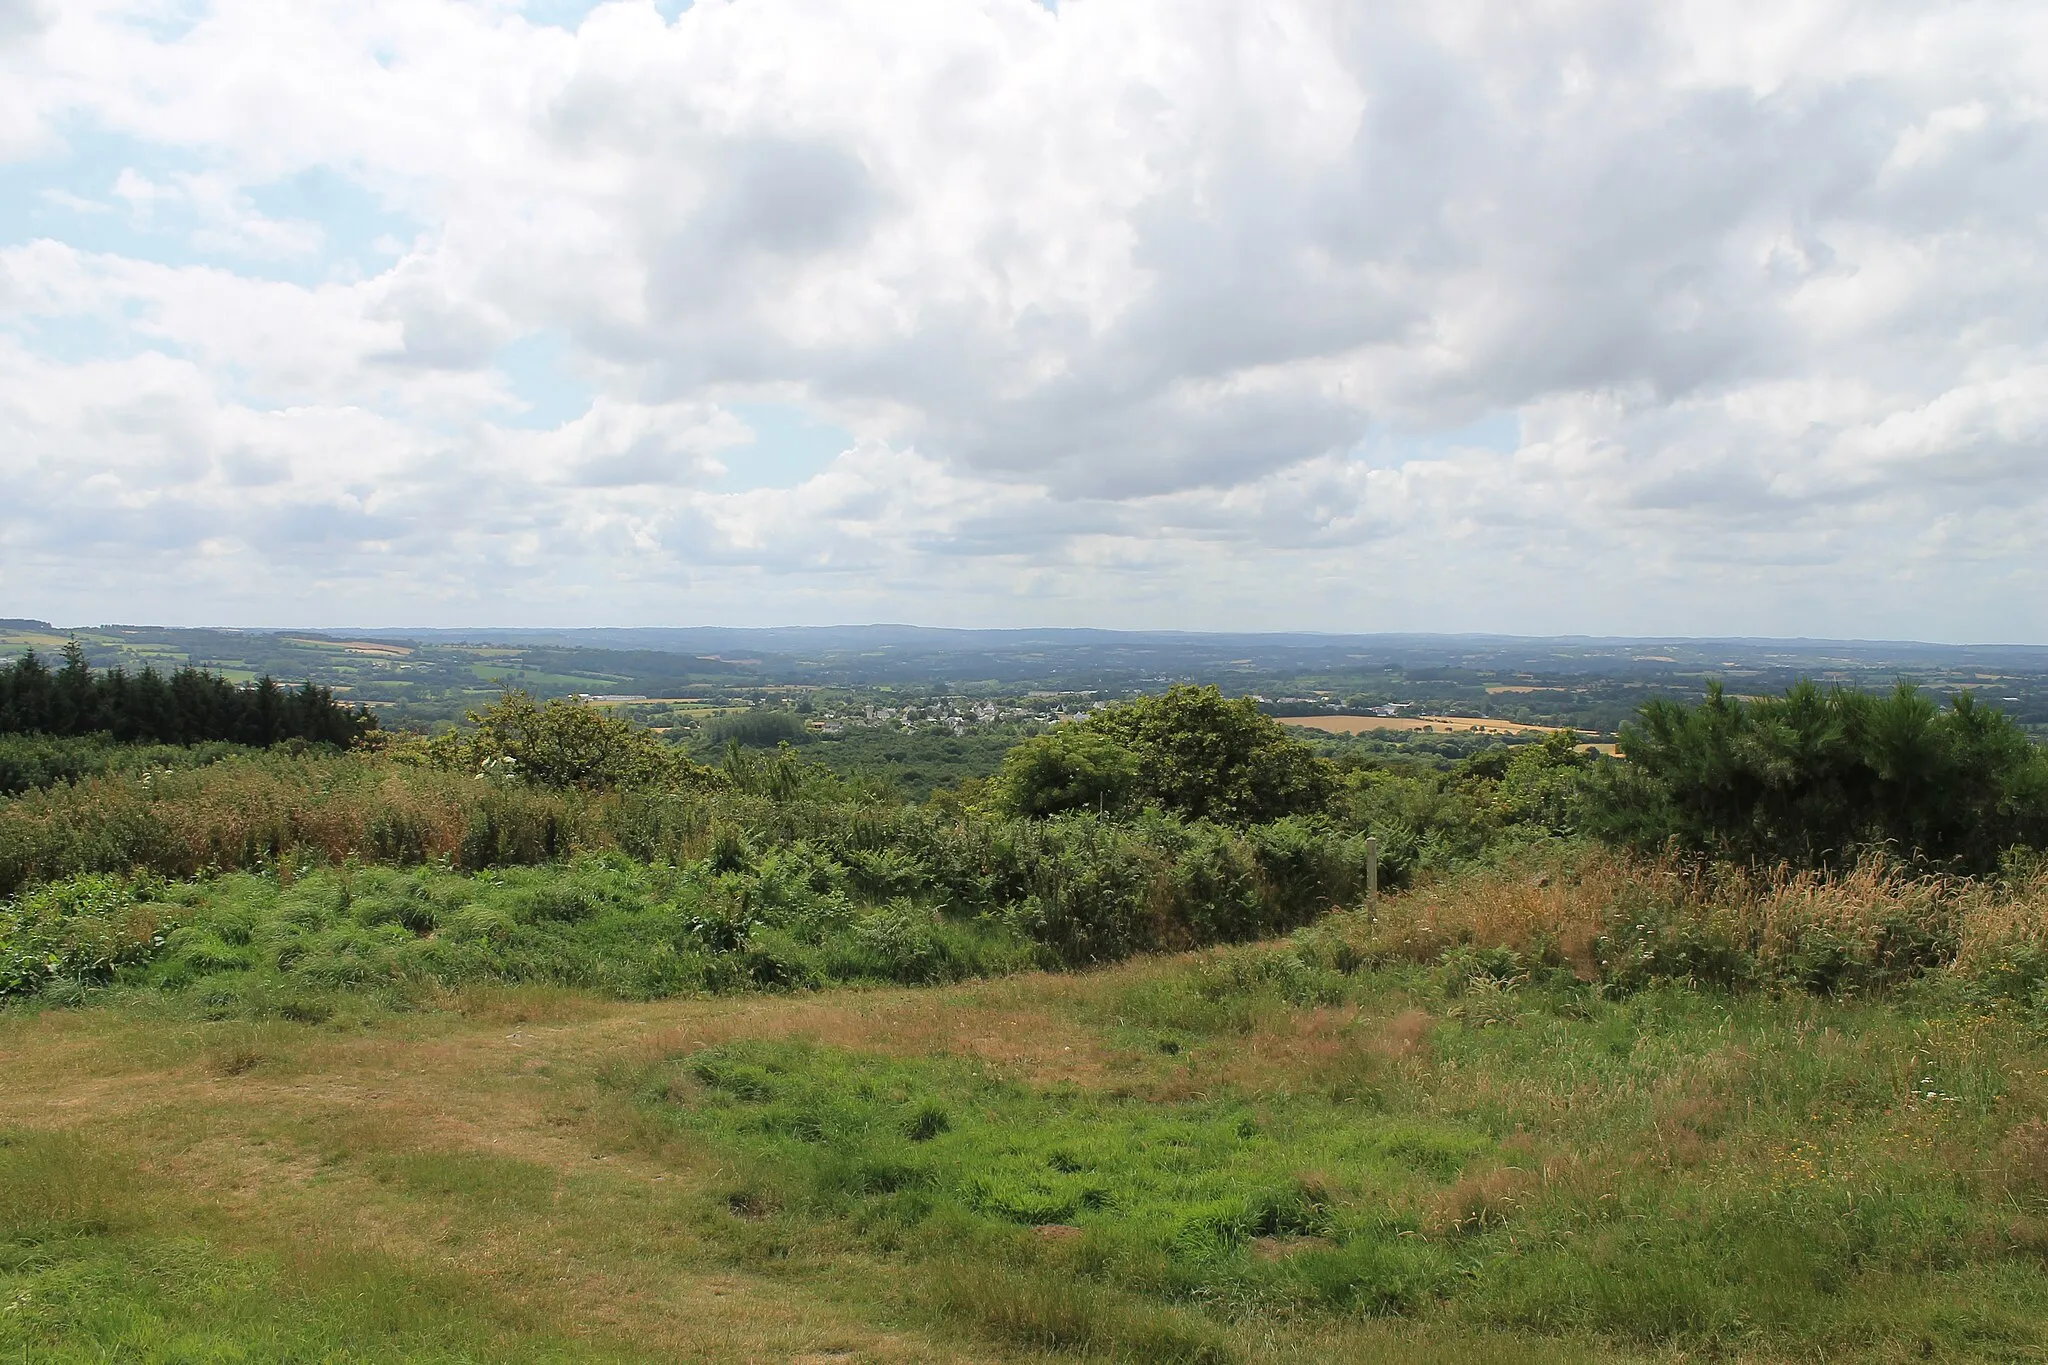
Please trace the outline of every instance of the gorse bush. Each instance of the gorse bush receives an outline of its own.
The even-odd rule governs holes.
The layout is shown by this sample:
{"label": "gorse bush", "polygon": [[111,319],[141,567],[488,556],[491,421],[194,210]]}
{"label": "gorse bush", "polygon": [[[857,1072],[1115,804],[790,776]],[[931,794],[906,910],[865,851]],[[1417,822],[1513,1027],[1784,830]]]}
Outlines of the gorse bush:
{"label": "gorse bush", "polygon": [[1686,847],[1751,862],[1813,866],[1853,864],[1860,850],[1876,848],[1978,872],[1993,870],[2008,847],[2048,844],[2048,758],[2010,719],[1959,692],[1945,711],[1905,683],[1884,697],[1802,682],[1783,698],[1743,702],[1714,687],[1700,706],[1653,700],[1621,734],[1620,748],[1630,761],[1601,796],[1597,824],[1610,837],[1653,845],[1675,837]]}
{"label": "gorse bush", "polygon": [[[965,798],[907,806],[796,754],[730,745],[720,768],[697,765],[647,732],[584,704],[507,695],[463,733],[372,752],[242,752],[187,770],[112,771],[0,801],[0,894],[12,895],[10,991],[105,979],[121,929],[98,910],[64,911],[34,888],[140,875],[177,880],[259,872],[281,887],[369,863],[455,879],[615,857],[653,879],[688,876],[687,897],[664,881],[633,934],[604,941],[638,966],[605,976],[580,925],[614,922],[580,872],[508,910],[484,894],[474,904],[548,936],[574,968],[459,954],[483,973],[648,992],[947,979],[1011,961],[1005,942],[1045,965],[1073,966],[1283,933],[1360,897],[1368,833],[1378,839],[1382,887],[1423,889],[1354,950],[1438,953],[1477,944],[1627,990],[1664,980],[1840,991],[1881,988],[1960,961],[1995,963],[2004,980],[2033,981],[2042,948],[2017,919],[2000,948],[1971,947],[1989,884],[1907,876],[1934,857],[1978,867],[2010,836],[2029,839],[2033,748],[1965,703],[1944,714],[1904,692],[1886,702],[1795,691],[1782,707],[1647,708],[1636,768],[1590,757],[1569,733],[1436,772],[1332,766],[1304,750],[1267,718],[1208,689],[1178,689],[1022,744],[1000,777],[998,809]],[[1529,861],[1591,829],[1625,842],[1668,843],[1677,829],[1678,852],[1712,849],[1760,860],[1715,870],[1704,863],[1579,859],[1569,896],[1522,884]],[[350,928],[348,962],[447,982],[456,929],[431,917]],[[1450,939],[1434,917],[1442,886],[1492,887],[1493,906]],[[1927,800],[1977,812],[1978,826],[1915,804]],[[696,956],[647,967],[657,941]],[[1890,851],[1850,868],[1835,849]],[[1722,799],[1739,777],[1765,794]],[[183,923],[153,910],[131,925]],[[1841,875],[1789,871],[1808,860]]]}
{"label": "gorse bush", "polygon": [[1382,886],[1404,887],[1419,877],[1440,876],[1481,860],[1507,857],[1527,845],[1579,833],[1594,824],[1612,766],[1583,751],[1572,731],[1559,731],[1537,744],[1490,751],[1446,769],[1366,766],[1343,768],[1330,808],[1339,825],[1376,834],[1382,847]]}

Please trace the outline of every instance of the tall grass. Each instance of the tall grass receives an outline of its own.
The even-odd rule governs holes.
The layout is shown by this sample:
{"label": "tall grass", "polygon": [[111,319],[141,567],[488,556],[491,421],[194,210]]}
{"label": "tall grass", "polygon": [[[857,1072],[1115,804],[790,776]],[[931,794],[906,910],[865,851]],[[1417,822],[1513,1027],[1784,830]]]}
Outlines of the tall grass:
{"label": "tall grass", "polygon": [[[700,868],[708,885],[724,876],[716,912],[734,923],[717,947],[727,951],[798,903],[836,895],[864,907],[904,900],[943,922],[975,921],[1036,946],[1046,962],[1069,965],[1118,960],[1136,951],[1251,938],[1297,926],[1355,893],[1365,864],[1362,840],[1294,819],[1241,831],[1159,815],[1128,822],[1082,813],[1045,821],[1010,820],[848,800],[760,794],[743,789],[605,792],[542,788],[357,755],[288,758],[265,754],[196,771],[101,777],[0,802],[0,892],[19,898],[0,934],[21,982],[42,975],[106,975],[156,931],[74,906],[69,892],[29,893],[80,878],[150,876],[178,880],[255,870],[286,884],[319,866],[431,866],[455,873],[568,862],[589,854],[623,855],[645,868]],[[902,918],[866,924],[862,934],[903,937],[884,956],[917,951],[929,934]]]}
{"label": "tall grass", "polygon": [[1581,978],[1631,990],[1665,980],[1709,987],[1774,986],[1840,994],[1892,986],[1933,972],[1967,978],[2011,998],[2025,998],[2048,979],[2048,870],[2023,862],[1996,879],[1930,875],[1874,855],[1840,872],[1784,868],[1756,869],[1663,857],[1652,859],[1574,845],[1567,852],[1512,868],[1487,868],[1435,882],[1407,895],[1334,917],[1319,931],[1362,958],[1432,962],[1461,947],[1507,953],[1506,963],[1569,969]]}
{"label": "tall grass", "polygon": [[112,773],[135,775],[155,771],[200,767],[257,751],[244,746],[222,741],[187,745],[122,743],[107,735],[65,736],[0,734],[0,796],[7,796]]}

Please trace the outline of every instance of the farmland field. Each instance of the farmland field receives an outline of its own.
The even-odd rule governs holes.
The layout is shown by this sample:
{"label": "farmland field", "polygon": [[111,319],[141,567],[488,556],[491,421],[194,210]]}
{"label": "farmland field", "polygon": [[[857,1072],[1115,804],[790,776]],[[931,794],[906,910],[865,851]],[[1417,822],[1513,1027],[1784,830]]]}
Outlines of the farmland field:
{"label": "farmland field", "polygon": [[1340,734],[1354,734],[1378,731],[1414,732],[1428,731],[1440,733],[1482,735],[1542,735],[1566,728],[1513,722],[1499,719],[1443,716],[1311,715],[1278,717],[1283,725],[1317,729]]}

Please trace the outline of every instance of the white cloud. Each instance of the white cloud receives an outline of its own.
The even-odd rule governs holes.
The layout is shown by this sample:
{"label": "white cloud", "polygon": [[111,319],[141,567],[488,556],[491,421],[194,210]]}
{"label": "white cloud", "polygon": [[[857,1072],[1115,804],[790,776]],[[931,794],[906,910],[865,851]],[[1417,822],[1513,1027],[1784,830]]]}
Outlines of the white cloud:
{"label": "white cloud", "polygon": [[287,258],[311,255],[321,250],[324,234],[316,223],[278,220],[258,211],[232,178],[218,172],[180,175],[161,183],[126,167],[112,186],[114,196],[128,203],[133,219],[146,230],[155,226],[159,212],[190,216],[194,221],[189,231],[191,245],[204,252],[239,253],[258,258]]}
{"label": "white cloud", "polygon": [[[412,619],[776,619],[792,614],[1178,625],[1792,631],[2041,637],[2048,273],[2038,249],[2048,167],[2048,24],[1994,2],[1893,8],[1841,3],[1371,7],[1331,0],[1073,0],[1056,14],[1029,0],[702,0],[672,22],[635,0],[598,6],[573,33],[458,0],[219,1],[181,31],[120,0],[30,10],[1,8],[0,157],[91,127],[185,160],[107,182],[212,263],[44,240],[0,248],[0,322],[18,337],[0,392],[12,500],[10,589],[121,616],[130,582],[81,572],[91,507],[175,508],[161,573],[198,584],[169,615],[331,619],[346,600]],[[752,437],[724,403],[792,400],[856,433],[855,449],[793,490],[715,493],[723,458]],[[421,230],[379,274],[330,255],[346,225],[264,207],[264,191],[314,167],[344,176]],[[548,432],[502,426],[524,396],[497,360],[511,341],[559,335],[589,409]],[[1506,413],[1521,433],[1513,450],[1439,437]],[[221,562],[268,566],[270,588],[220,598]],[[86,322],[113,338],[97,360],[51,339]]]}

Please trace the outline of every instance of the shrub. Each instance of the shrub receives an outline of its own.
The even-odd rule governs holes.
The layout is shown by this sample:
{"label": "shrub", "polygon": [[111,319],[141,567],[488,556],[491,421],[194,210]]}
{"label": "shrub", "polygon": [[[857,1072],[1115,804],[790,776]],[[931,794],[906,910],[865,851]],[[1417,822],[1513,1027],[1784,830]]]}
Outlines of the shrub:
{"label": "shrub", "polygon": [[866,960],[868,974],[908,984],[937,982],[964,974],[940,935],[932,914],[900,900],[860,918],[852,927],[852,940]]}
{"label": "shrub", "polygon": [[112,773],[137,775],[165,770],[201,767],[232,757],[253,754],[256,750],[224,741],[187,745],[122,743],[107,734],[66,737],[43,735],[0,734],[0,796],[8,796]]}
{"label": "shrub", "polygon": [[1686,847],[1763,865],[1846,866],[1873,848],[1980,872],[1993,870],[2009,846],[2048,844],[2048,758],[2006,717],[1959,691],[1946,711],[1903,682],[1888,698],[1801,682],[1781,698],[1749,702],[1727,697],[1716,684],[1698,707],[1655,699],[1620,736],[1630,768],[1613,776],[1600,793],[1598,825],[1609,838],[1650,846],[1675,838]]}
{"label": "shrub", "polygon": [[1335,788],[1334,769],[1246,698],[1225,699],[1216,687],[1174,686],[1167,693],[1104,709],[1083,720],[1021,743],[1007,757],[997,783],[1000,804],[1013,814],[1044,816],[1064,811],[1152,805],[1189,818],[1252,824],[1321,808]]}
{"label": "shrub", "polygon": [[446,769],[514,780],[542,787],[606,790],[624,787],[707,786],[715,780],[712,773],[663,743],[652,732],[575,697],[554,698],[542,705],[522,690],[508,690],[500,700],[481,712],[467,713],[472,728],[394,749],[400,759]]}
{"label": "shrub", "polygon": [[106,874],[90,874],[61,881],[0,905],[0,995],[36,993],[54,981],[105,982],[123,965],[145,961],[166,943],[159,907],[147,899],[150,883],[134,883]]}

